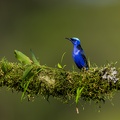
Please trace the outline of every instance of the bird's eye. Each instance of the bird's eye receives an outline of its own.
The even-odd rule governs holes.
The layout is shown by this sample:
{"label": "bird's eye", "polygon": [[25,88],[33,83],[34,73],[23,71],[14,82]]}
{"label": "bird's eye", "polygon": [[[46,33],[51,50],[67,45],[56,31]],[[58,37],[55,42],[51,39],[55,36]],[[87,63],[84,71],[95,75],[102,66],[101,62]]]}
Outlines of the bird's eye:
{"label": "bird's eye", "polygon": [[73,41],[75,41],[75,39],[70,39]]}

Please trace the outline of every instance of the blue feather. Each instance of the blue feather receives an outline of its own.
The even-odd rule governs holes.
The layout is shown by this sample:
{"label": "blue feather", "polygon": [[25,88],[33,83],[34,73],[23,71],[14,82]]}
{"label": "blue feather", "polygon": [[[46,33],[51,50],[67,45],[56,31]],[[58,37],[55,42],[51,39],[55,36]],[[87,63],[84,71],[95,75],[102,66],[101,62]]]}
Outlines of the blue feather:
{"label": "blue feather", "polygon": [[78,38],[72,37],[74,38],[65,38],[69,40],[73,43],[73,49],[72,56],[74,60],[75,63],[79,69],[86,68],[87,71],[89,68],[88,64],[84,51],[81,46],[80,40]]}

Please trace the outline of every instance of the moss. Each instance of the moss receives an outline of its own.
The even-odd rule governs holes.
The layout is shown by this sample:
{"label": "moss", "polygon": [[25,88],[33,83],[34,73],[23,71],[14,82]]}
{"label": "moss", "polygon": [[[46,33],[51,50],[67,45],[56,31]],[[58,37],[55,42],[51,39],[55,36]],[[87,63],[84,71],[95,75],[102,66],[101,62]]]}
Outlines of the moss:
{"label": "moss", "polygon": [[[59,99],[63,102],[68,102],[71,100],[75,100],[76,98],[76,92],[77,88],[81,88],[84,87],[84,89],[82,90],[80,99],[82,99],[86,101],[90,101],[101,102],[101,101],[105,102],[106,99],[109,99],[113,97],[115,91],[120,90],[120,83],[119,79],[120,75],[119,76],[120,71],[115,68],[114,66],[116,66],[113,64],[108,64],[102,67],[93,66],[92,65],[88,71],[82,70],[79,72],[70,71],[66,71],[62,69],[47,67],[49,66],[45,66],[39,65],[41,66],[33,65],[25,65],[21,63],[16,63],[8,62],[5,58],[0,61],[0,87],[6,86],[11,89],[20,92],[24,92],[26,96],[30,97],[29,98],[33,96],[40,95],[44,97],[48,100],[49,96],[53,96],[55,99]],[[111,77],[104,79],[104,77],[102,76],[106,75],[106,71],[109,75],[112,75],[111,70],[113,67],[116,69],[113,72],[117,71],[118,72],[114,75],[114,79],[107,79]],[[27,71],[28,69],[28,73],[24,76],[25,71]],[[29,68],[31,69],[29,71],[28,67]],[[113,80],[117,80],[116,82]]]}

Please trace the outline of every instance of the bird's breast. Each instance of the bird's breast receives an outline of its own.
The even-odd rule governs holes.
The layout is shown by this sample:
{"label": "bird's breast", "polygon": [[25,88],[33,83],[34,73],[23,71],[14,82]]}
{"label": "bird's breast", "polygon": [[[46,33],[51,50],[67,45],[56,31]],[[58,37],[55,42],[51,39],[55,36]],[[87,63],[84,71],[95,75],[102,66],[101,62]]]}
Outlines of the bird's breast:
{"label": "bird's breast", "polygon": [[74,56],[79,54],[80,52],[81,51],[76,48],[73,49],[73,54]]}

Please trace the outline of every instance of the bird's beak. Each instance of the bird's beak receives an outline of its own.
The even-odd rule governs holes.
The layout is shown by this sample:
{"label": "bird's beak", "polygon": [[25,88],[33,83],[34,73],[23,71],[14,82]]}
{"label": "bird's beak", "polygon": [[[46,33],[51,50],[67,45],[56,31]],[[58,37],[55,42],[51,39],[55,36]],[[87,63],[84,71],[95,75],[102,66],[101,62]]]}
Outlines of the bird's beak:
{"label": "bird's beak", "polygon": [[64,38],[66,39],[71,41],[71,39],[69,38]]}

